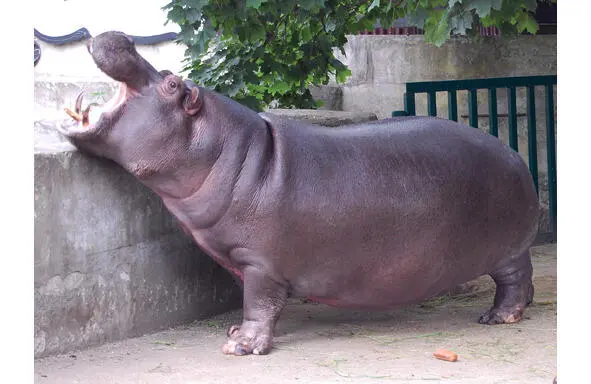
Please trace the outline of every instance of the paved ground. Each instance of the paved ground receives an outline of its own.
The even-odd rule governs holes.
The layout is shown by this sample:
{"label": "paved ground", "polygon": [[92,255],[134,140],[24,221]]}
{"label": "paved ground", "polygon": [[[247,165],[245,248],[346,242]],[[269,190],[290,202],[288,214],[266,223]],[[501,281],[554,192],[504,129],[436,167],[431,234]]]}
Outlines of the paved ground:
{"label": "paved ground", "polygon": [[[240,321],[241,311],[236,311],[178,328],[70,354],[35,360],[35,383],[221,383],[380,383],[384,382],[407,383],[455,383],[468,384],[551,383],[556,373],[556,245],[533,247],[535,297],[522,322],[510,325],[486,326],[475,323],[478,316],[491,305],[495,286],[487,276],[468,284],[455,294],[441,297],[422,304],[388,312],[372,313],[335,309],[324,305],[291,301],[278,324],[274,351],[268,356],[227,357],[221,353],[227,327]],[[454,363],[437,360],[431,355],[436,348],[451,349],[459,354],[459,360]]]}

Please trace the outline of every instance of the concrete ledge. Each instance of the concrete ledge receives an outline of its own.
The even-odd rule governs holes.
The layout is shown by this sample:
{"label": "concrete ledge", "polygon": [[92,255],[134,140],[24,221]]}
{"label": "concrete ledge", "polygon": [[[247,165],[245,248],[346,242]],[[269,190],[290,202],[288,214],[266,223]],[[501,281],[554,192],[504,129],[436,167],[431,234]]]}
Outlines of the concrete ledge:
{"label": "concrete ledge", "polygon": [[50,122],[36,122],[34,199],[35,203],[34,231],[35,305],[35,357],[44,356],[156,331],[239,307],[241,303],[241,293],[230,274],[203,253],[179,228],[158,197],[114,163],[82,154],[54,133]]}
{"label": "concrete ledge", "polygon": [[332,127],[350,124],[360,123],[374,120],[378,120],[376,114],[371,112],[351,112],[327,110],[297,109],[268,109],[266,112],[292,119],[306,121],[313,124]]}

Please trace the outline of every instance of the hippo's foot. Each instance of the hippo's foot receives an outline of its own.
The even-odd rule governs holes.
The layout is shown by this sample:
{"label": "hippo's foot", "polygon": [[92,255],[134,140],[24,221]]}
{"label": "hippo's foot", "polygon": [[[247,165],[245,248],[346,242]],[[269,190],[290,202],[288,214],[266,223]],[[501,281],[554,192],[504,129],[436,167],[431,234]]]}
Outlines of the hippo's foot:
{"label": "hippo's foot", "polygon": [[533,301],[534,289],[532,282],[532,268],[529,250],[515,261],[495,271],[491,275],[496,284],[496,290],[493,307],[479,318],[478,323],[492,325],[496,324],[513,323],[520,321],[525,308]]}
{"label": "hippo's foot", "polygon": [[286,284],[280,283],[270,277],[268,273],[261,268],[249,266],[242,269],[244,280],[243,321],[240,326],[236,325],[231,326],[228,331],[228,340],[222,349],[223,353],[238,356],[251,354],[260,355],[268,354],[272,347],[273,330],[287,299],[287,289]]}
{"label": "hippo's foot", "polygon": [[518,322],[523,314],[524,308],[518,307],[513,308],[497,308],[499,309],[492,308],[481,316],[478,321],[481,324],[495,325],[496,324],[506,324]]}
{"label": "hippo's foot", "polygon": [[251,321],[245,321],[241,326],[235,325],[231,326],[228,331],[229,340],[225,344],[222,349],[225,354],[236,355],[238,356],[250,354],[260,355],[264,355],[269,353],[272,347],[272,326],[267,325]]}

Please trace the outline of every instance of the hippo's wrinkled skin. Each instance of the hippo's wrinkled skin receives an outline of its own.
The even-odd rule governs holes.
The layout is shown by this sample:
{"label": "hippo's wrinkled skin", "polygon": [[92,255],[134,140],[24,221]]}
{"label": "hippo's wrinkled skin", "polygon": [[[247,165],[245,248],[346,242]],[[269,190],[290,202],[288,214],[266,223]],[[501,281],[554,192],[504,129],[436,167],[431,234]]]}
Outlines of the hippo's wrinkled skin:
{"label": "hippo's wrinkled skin", "polygon": [[490,135],[448,120],[423,117],[397,118],[339,128],[324,128],[254,112],[229,99],[164,71],[160,73],[137,53],[130,38],[120,32],[107,32],[89,41],[89,50],[100,70],[121,83],[121,93],[96,121],[85,127],[75,122],[65,123],[59,130],[82,150],[114,160],[157,193],[184,228],[205,251],[244,282],[244,317],[241,325],[231,327],[223,351],[228,354],[266,354],[271,350],[273,329],[289,295],[308,297],[331,305],[372,309],[385,309],[422,300],[484,274],[490,274],[497,285],[494,306],[479,318],[480,323],[491,324],[517,322],[533,297],[532,268],[528,250],[536,235],[538,224],[538,200],[529,171],[519,155]]}

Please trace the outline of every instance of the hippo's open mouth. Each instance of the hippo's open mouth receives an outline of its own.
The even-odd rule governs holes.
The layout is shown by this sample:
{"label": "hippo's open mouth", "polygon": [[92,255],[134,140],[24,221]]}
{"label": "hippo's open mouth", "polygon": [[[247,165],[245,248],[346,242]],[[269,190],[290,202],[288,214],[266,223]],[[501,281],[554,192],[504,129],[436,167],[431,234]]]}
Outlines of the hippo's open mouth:
{"label": "hippo's open mouth", "polygon": [[82,91],[76,98],[75,106],[73,111],[68,108],[64,108],[65,112],[76,121],[78,122],[78,128],[81,130],[92,130],[98,126],[102,118],[116,114],[119,109],[125,104],[128,99],[138,94],[123,82],[118,82],[119,86],[119,90],[117,94],[104,104],[90,103],[83,111],[82,108],[83,99],[86,92]]}
{"label": "hippo's open mouth", "polygon": [[88,39],[87,44],[88,51],[98,68],[104,73],[119,84],[119,92],[110,100],[102,105],[95,103],[90,103],[83,110],[82,105],[85,92],[80,93],[76,99],[74,109],[64,108],[65,112],[73,119],[67,127],[63,126],[57,129],[63,134],[69,137],[88,138],[94,134],[114,126],[119,118],[123,115],[124,110],[129,101],[164,79],[163,75],[158,71],[136,51],[133,39],[121,32],[109,31]]}
{"label": "hippo's open mouth", "polygon": [[108,122],[113,123],[113,119],[119,115],[127,101],[140,93],[142,89],[162,79],[158,71],[137,52],[133,40],[122,32],[110,31],[94,37],[89,38],[87,42],[87,48],[95,63],[100,70],[119,84],[119,92],[110,100],[102,105],[91,103],[83,110],[82,108],[84,92],[80,93],[76,99],[74,110],[64,108],[65,112],[76,122],[74,130],[80,132],[98,130]]}

